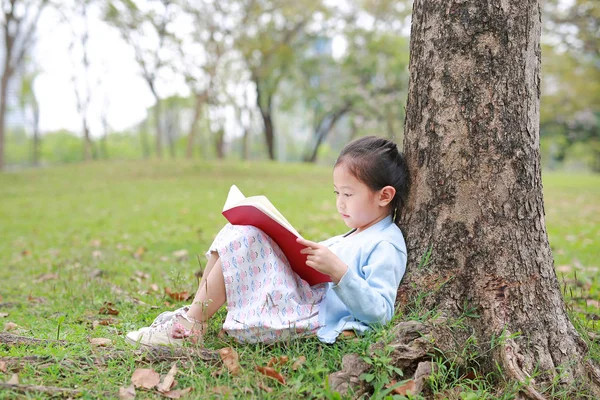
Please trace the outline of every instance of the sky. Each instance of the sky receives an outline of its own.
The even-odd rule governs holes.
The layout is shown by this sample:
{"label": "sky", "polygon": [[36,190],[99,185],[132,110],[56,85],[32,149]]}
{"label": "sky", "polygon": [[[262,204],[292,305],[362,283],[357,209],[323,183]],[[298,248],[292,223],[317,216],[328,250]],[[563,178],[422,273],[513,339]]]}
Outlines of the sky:
{"label": "sky", "polygon": [[[146,111],[155,101],[140,74],[132,50],[119,35],[117,30],[106,25],[96,16],[90,16],[89,56],[91,65],[90,72],[92,89],[89,118],[92,136],[100,136],[102,132],[101,113],[105,110],[111,130],[122,130],[132,126],[144,119],[146,115]],[[72,29],[80,29],[82,24],[71,26],[61,21],[55,10],[46,9],[38,25],[38,39],[33,56],[37,62],[40,73],[34,84],[34,89],[40,105],[40,128],[43,132],[64,129],[76,132],[81,132],[81,118],[77,110],[73,78],[74,72],[78,72],[82,77],[82,58],[68,50],[73,37]]]}

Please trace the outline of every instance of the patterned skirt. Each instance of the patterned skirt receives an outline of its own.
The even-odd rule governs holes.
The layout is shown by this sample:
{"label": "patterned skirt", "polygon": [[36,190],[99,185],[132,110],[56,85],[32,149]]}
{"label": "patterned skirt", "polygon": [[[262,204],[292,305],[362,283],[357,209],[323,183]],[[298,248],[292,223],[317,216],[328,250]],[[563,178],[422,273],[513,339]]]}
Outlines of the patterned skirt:
{"label": "patterned skirt", "polygon": [[240,343],[270,343],[314,334],[319,327],[318,318],[319,305],[326,293],[327,283],[311,286],[293,272],[285,256],[275,242],[259,229],[251,226],[240,226],[227,224],[220,231],[207,252],[207,256],[213,251],[218,252],[221,260],[226,290],[227,317],[222,328]]}

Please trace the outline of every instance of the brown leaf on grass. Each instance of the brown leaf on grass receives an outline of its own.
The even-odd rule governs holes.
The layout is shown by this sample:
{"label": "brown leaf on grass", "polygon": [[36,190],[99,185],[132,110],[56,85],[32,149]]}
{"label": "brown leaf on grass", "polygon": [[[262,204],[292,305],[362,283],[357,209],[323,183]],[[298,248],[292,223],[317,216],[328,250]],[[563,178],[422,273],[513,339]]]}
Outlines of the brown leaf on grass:
{"label": "brown leaf on grass", "polygon": [[26,256],[31,255],[31,251],[27,249],[23,249],[21,252],[21,253],[22,256]]}
{"label": "brown leaf on grass", "polygon": [[89,339],[89,340],[92,345],[93,345],[101,347],[105,347],[111,345],[112,345],[112,340],[105,338],[93,338]]}
{"label": "brown leaf on grass", "polygon": [[267,367],[257,366],[255,368],[261,373],[266,376],[274,379],[285,385],[285,379],[278,371],[271,367]]}
{"label": "brown leaf on grass", "polygon": [[131,378],[132,383],[136,388],[141,387],[147,389],[151,389],[160,383],[160,376],[155,370],[149,369],[140,368],[135,370]]}
{"label": "brown leaf on grass", "polygon": [[34,297],[30,295],[29,294],[27,300],[30,302],[41,304],[43,304],[47,302],[47,299],[43,297]]}
{"label": "brown leaf on grass", "polygon": [[[410,394],[413,394],[415,390],[416,384],[415,386],[415,381],[411,379],[407,381],[403,384],[394,388],[392,391],[393,393],[405,396],[410,392]],[[386,389],[393,386],[397,384],[396,380],[392,380],[389,384],[386,385]]]}
{"label": "brown leaf on grass", "polygon": [[295,371],[297,370],[304,364],[306,363],[306,357],[304,356],[300,356],[292,365],[291,369]]}
{"label": "brown leaf on grass", "polygon": [[58,274],[54,273],[47,273],[45,274],[40,275],[32,282],[37,283],[39,283],[44,282],[50,280],[58,279],[59,278]]}
{"label": "brown leaf on grass", "polygon": [[0,318],[4,318],[9,316],[9,313],[0,313]]}
{"label": "brown leaf on grass", "polygon": [[172,367],[164,378],[162,382],[158,385],[157,390],[160,392],[166,392],[170,390],[174,385],[175,379],[174,380],[175,375],[177,372],[177,368],[176,363],[173,363]]}
{"label": "brown leaf on grass", "polygon": [[268,393],[271,393],[273,390],[274,389],[266,385],[261,382],[259,382],[258,385],[258,387]]}
{"label": "brown leaf on grass", "polygon": [[212,393],[223,396],[227,396],[231,395],[232,391],[233,390],[229,387],[225,386],[216,386],[211,389],[211,391]]}
{"label": "brown leaf on grass", "polygon": [[146,251],[146,249],[142,246],[140,247],[138,247],[136,251],[133,253],[133,257],[137,259],[141,259],[141,258],[144,254]]}
{"label": "brown leaf on grass", "polygon": [[4,324],[4,331],[9,331],[14,330],[19,328],[19,327],[16,323],[12,322],[8,322]]}
{"label": "brown leaf on grass", "polygon": [[122,400],[130,400],[135,399],[136,394],[134,385],[130,385],[129,387],[121,387],[119,390],[119,399]]}
{"label": "brown leaf on grass", "polygon": [[119,321],[118,320],[111,317],[110,317],[106,319],[101,319],[98,321],[97,321],[99,325],[107,326],[114,325],[118,324]]}
{"label": "brown leaf on grass", "polygon": [[274,365],[282,365],[286,364],[289,360],[289,357],[287,356],[282,356],[278,357],[272,357],[269,361],[267,365],[268,367],[272,367]]}
{"label": "brown leaf on grass", "polygon": [[7,372],[7,369],[5,361],[0,361],[0,372]]}
{"label": "brown leaf on grass", "polygon": [[104,302],[104,306],[100,308],[99,313],[99,314],[110,315],[119,315],[119,311],[118,310],[114,308],[114,304],[111,302]]}
{"label": "brown leaf on grass", "polygon": [[135,271],[134,275],[139,278],[143,280],[151,278],[149,277],[151,276],[147,273],[137,270],[139,271]]}
{"label": "brown leaf on grass", "polygon": [[161,394],[166,397],[169,398],[174,399],[178,399],[192,391],[191,387],[184,389],[177,389],[162,393]]}
{"label": "brown leaf on grass", "polygon": [[229,347],[219,349],[219,354],[224,364],[227,368],[230,374],[235,376],[239,374],[241,370],[241,367],[239,363],[239,357],[237,353],[233,348]]}
{"label": "brown leaf on grass", "polygon": [[15,385],[19,384],[19,381],[18,374],[14,373],[11,377],[6,383],[8,384]]}
{"label": "brown leaf on grass", "polygon": [[182,301],[187,299],[191,296],[190,295],[188,291],[176,292],[172,292],[170,288],[165,288],[165,293],[174,300],[178,301]]}
{"label": "brown leaf on grass", "polygon": [[172,253],[173,257],[175,257],[176,261],[182,262],[183,261],[187,261],[188,259],[188,250],[184,249],[180,250],[178,250]]}
{"label": "brown leaf on grass", "polygon": [[593,299],[586,299],[586,304],[588,307],[599,308],[600,308],[600,301]]}

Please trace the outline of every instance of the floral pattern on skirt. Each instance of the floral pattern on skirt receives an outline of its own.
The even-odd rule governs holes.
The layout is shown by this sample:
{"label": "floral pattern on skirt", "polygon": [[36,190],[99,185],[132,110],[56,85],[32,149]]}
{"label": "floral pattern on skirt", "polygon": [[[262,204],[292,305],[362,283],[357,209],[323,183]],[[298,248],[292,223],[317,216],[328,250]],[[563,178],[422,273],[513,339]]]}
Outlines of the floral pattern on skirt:
{"label": "floral pattern on skirt", "polygon": [[319,305],[326,292],[327,284],[319,284],[312,287],[293,272],[286,258],[276,243],[262,231],[255,227],[226,224],[218,234],[207,252],[208,257],[211,251],[217,251],[221,260],[225,284],[227,313],[223,328],[227,333],[241,343],[253,343],[260,342],[269,343],[314,334],[319,327],[318,318]]}

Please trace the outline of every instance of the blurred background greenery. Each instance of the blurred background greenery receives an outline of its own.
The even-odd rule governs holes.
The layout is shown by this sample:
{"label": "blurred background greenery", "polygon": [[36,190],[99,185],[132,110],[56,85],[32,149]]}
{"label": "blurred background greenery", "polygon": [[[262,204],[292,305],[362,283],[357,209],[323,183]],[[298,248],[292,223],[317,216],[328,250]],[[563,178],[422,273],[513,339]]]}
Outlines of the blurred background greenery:
{"label": "blurred background greenery", "polygon": [[[0,165],[8,169],[75,162],[93,159],[126,160],[160,158],[232,159],[322,162],[329,163],[350,138],[368,134],[384,135],[402,143],[408,74],[411,1],[382,0],[332,1],[320,0],[75,0],[3,0],[3,37],[0,59],[5,61],[0,89]],[[600,2],[593,0],[544,0],[543,11],[540,142],[544,168],[600,171],[600,69],[599,34]],[[35,84],[45,67],[36,56],[45,42],[36,40],[36,29],[45,18],[70,28],[69,59],[74,66],[71,86],[62,88],[73,93],[80,129],[44,130],[39,121],[44,107]],[[100,24],[128,47],[132,61],[151,98],[145,116],[123,129],[113,129],[109,116],[117,112],[128,114],[128,108],[110,109],[111,99],[105,96],[102,83],[109,78],[99,73],[95,33]]]}

